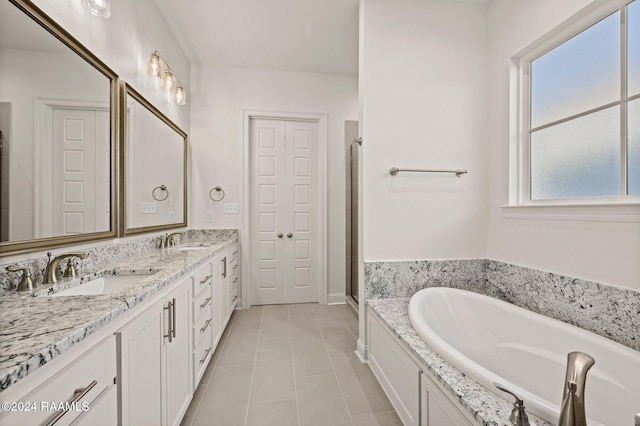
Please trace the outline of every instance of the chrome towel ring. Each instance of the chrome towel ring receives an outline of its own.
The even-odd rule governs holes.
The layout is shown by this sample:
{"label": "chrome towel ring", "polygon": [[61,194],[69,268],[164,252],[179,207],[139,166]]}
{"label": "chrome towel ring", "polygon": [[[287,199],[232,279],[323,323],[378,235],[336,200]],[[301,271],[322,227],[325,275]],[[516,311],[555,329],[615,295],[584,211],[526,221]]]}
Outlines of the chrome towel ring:
{"label": "chrome towel ring", "polygon": [[[155,188],[152,192],[152,197],[157,201],[163,201],[167,199],[169,195],[169,191],[165,185],[160,185]],[[157,193],[159,190],[159,196]]]}
{"label": "chrome towel ring", "polygon": [[[209,194],[209,198],[213,201],[215,202],[220,201],[225,198],[225,193],[223,189],[219,186],[215,186],[210,190]],[[218,193],[214,198],[213,192],[214,190]]]}

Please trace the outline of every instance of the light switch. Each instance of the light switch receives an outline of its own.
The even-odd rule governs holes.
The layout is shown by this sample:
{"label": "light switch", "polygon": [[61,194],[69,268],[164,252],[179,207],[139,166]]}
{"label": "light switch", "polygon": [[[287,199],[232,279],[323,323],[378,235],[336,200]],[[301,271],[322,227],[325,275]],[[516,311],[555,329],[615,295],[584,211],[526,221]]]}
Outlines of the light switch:
{"label": "light switch", "polygon": [[168,213],[168,223],[175,223],[176,219],[176,213],[175,211],[171,211],[169,212]]}
{"label": "light switch", "polygon": [[214,221],[214,215],[213,211],[206,211],[206,222],[209,223],[213,223]]}
{"label": "light switch", "polygon": [[227,214],[237,214],[239,211],[238,203],[225,203],[224,206],[224,213]]}

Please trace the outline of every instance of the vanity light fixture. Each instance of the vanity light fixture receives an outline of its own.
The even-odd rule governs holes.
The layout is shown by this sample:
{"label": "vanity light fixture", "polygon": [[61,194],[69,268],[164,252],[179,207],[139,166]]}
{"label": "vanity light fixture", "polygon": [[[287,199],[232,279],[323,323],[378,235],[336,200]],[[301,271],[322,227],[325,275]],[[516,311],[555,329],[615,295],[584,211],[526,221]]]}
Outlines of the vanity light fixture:
{"label": "vanity light fixture", "polygon": [[104,18],[109,18],[111,14],[110,11],[110,0],[81,0],[81,3],[84,8],[90,11],[93,15]]}
{"label": "vanity light fixture", "polygon": [[179,79],[158,51],[154,51],[147,60],[147,74],[161,78],[161,84],[162,88],[170,93],[170,99],[178,105],[186,105],[186,93]]}

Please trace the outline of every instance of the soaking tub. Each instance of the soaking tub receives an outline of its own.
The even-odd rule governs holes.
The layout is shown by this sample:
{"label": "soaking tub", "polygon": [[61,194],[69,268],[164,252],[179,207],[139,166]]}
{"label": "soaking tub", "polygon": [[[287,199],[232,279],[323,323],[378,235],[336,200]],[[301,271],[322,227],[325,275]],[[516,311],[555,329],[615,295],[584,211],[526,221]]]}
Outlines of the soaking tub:
{"label": "soaking tub", "polygon": [[471,292],[448,288],[429,288],[417,292],[411,299],[409,305],[409,319],[414,328],[427,344],[452,365],[493,392],[505,398],[512,398],[494,388],[493,382],[499,382],[522,397],[527,410],[555,424],[558,420],[563,391],[567,353],[574,351],[586,352],[597,361],[587,376],[585,391],[586,414],[590,425],[633,426],[635,413],[640,412],[640,352],[590,332],[490,297]]}

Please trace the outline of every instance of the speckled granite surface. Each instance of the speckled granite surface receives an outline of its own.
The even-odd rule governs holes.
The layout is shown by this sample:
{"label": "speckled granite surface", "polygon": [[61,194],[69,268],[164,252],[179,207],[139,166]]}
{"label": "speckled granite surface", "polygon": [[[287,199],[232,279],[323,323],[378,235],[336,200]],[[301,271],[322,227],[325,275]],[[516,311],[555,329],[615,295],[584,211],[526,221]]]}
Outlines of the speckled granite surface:
{"label": "speckled granite surface", "polygon": [[[57,356],[98,329],[154,294],[225,249],[237,240],[237,233],[228,233],[227,239],[214,238],[200,250],[181,251],[174,248],[164,251],[154,248],[154,244],[145,245],[144,240],[123,241],[118,248],[110,248],[108,261],[98,262],[101,266],[96,269],[85,266],[83,270],[84,278],[65,281],[58,284],[39,287],[35,293],[7,291],[0,294],[0,310],[2,314],[2,330],[0,334],[0,392]],[[47,297],[47,295],[79,284],[83,281],[104,275],[125,275],[154,273],[135,285],[115,294],[87,296]],[[192,241],[203,241],[212,236],[191,234]]]}
{"label": "speckled granite surface", "polygon": [[[444,360],[424,342],[411,326],[408,315],[408,309],[409,297],[401,298],[373,299],[367,301],[373,313],[387,326],[398,339],[402,345],[415,355],[422,365],[423,369],[427,371],[440,382],[449,393],[456,400],[482,425],[501,426],[511,426],[509,419],[513,405],[504,399],[497,396],[479,384],[467,377]],[[551,424],[529,413],[530,424],[536,424],[540,426],[550,426]]]}
{"label": "speckled granite surface", "polygon": [[365,283],[367,299],[395,297],[409,297],[422,288],[433,287],[450,287],[463,289],[483,294],[503,300],[541,314],[591,331],[636,350],[640,350],[640,292],[558,274],[486,259],[443,260],[376,262],[365,262]]}

